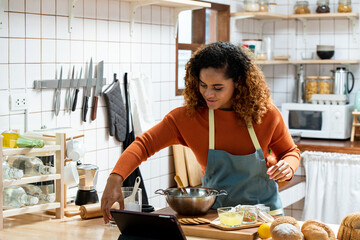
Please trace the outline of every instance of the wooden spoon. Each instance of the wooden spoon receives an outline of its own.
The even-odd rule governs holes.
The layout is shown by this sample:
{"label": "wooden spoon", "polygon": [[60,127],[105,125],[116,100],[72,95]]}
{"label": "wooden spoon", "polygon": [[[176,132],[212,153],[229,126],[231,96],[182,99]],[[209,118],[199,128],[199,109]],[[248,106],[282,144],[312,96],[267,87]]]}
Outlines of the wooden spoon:
{"label": "wooden spoon", "polygon": [[182,182],[179,176],[175,175],[175,176],[174,178],[178,186],[183,194],[188,194],[186,188],[184,187]]}

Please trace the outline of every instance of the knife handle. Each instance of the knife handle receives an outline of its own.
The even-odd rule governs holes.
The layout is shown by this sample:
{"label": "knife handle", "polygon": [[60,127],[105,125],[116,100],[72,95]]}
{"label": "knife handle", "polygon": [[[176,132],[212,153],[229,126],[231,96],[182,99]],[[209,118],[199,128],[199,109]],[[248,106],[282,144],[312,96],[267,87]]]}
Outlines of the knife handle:
{"label": "knife handle", "polygon": [[93,101],[93,107],[92,111],[91,118],[92,121],[96,119],[97,113],[98,97],[96,96],[94,96]]}
{"label": "knife handle", "polygon": [[79,90],[80,89],[76,89],[75,92],[73,103],[72,110],[73,111],[77,110],[76,109],[77,102],[77,98]]}
{"label": "knife handle", "polygon": [[83,122],[86,122],[86,117],[88,109],[88,101],[89,97],[87,96],[85,96],[83,106]]}

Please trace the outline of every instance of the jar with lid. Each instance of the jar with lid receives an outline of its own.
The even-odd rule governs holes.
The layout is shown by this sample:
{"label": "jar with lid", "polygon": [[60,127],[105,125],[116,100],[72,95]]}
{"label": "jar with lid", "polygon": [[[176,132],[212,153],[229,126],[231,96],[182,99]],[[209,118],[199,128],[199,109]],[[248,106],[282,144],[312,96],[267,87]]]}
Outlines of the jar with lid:
{"label": "jar with lid", "polygon": [[248,12],[258,12],[260,8],[259,4],[259,0],[245,0],[245,11]]}
{"label": "jar with lid", "polygon": [[313,94],[317,94],[318,84],[318,77],[316,76],[307,76],[305,82],[305,92],[306,102],[310,103],[312,102],[311,98]]}
{"label": "jar with lid", "polygon": [[268,12],[272,13],[276,13],[277,4],[275,3],[269,3],[268,6]]}
{"label": "jar with lid", "polygon": [[316,13],[330,13],[329,0],[318,0],[317,3]]}
{"label": "jar with lid", "polygon": [[321,94],[331,94],[332,77],[330,76],[319,76],[318,79],[318,93]]}
{"label": "jar with lid", "polygon": [[268,6],[269,5],[268,0],[259,0],[259,12],[267,12],[269,11]]}
{"label": "jar with lid", "polygon": [[295,9],[294,13],[297,14],[310,14],[309,3],[308,1],[300,1],[298,0],[295,5]]}
{"label": "jar with lid", "polygon": [[341,13],[347,13],[352,12],[351,1],[352,0],[339,0],[338,8],[338,12]]}

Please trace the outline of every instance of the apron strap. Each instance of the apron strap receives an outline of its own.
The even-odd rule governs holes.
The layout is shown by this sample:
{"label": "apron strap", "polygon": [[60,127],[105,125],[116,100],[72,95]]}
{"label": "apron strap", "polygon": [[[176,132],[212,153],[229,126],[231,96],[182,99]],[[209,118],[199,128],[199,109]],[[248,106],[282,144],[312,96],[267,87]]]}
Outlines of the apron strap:
{"label": "apron strap", "polygon": [[[209,149],[215,149],[215,130],[214,115],[214,111],[213,109],[209,109]],[[261,147],[258,140],[252,124],[253,123],[249,122],[247,124],[248,131],[254,146],[256,150],[261,149]]]}
{"label": "apron strap", "polygon": [[254,130],[253,125],[251,122],[248,122],[247,125],[248,131],[250,135],[251,139],[256,150],[261,149],[261,147],[257,138],[256,134]]}
{"label": "apron strap", "polygon": [[215,149],[215,132],[214,115],[214,111],[213,109],[209,109],[209,149]]}

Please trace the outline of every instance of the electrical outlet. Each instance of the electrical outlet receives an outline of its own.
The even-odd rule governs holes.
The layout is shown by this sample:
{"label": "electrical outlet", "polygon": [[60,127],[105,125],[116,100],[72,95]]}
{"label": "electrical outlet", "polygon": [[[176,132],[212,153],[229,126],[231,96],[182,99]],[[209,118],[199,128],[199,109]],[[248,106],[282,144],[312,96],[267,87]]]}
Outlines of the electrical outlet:
{"label": "electrical outlet", "polygon": [[19,110],[23,110],[27,109],[27,98],[26,93],[21,93],[23,94],[18,93],[20,94],[11,94],[10,97],[10,110],[13,111]]}

